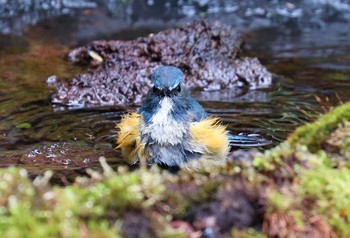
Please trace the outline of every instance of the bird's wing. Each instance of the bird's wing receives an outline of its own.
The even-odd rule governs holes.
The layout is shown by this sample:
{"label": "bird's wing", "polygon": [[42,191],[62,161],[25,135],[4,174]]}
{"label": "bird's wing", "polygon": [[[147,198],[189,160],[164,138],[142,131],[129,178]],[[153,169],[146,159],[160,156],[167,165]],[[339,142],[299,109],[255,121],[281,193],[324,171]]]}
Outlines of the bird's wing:
{"label": "bird's wing", "polygon": [[191,112],[192,112],[194,117],[193,120],[198,122],[208,117],[208,115],[202,106],[195,100],[193,98],[188,92],[186,89],[185,95],[187,96],[189,103],[189,108]]}
{"label": "bird's wing", "polygon": [[131,113],[126,115],[122,118],[121,122],[116,125],[118,132],[116,143],[117,145],[116,149],[121,149],[123,157],[127,159],[130,164],[134,163],[141,159],[147,156],[145,150],[145,146],[141,142],[141,137],[139,127],[141,119],[139,114],[135,113]]}
{"label": "bird's wing", "polygon": [[143,119],[146,123],[147,122],[151,119],[153,115],[156,111],[159,104],[159,98],[155,97],[153,93],[151,92],[149,92],[146,97],[143,103],[137,112],[137,113],[141,115],[142,113]]}
{"label": "bird's wing", "polygon": [[229,149],[229,145],[226,128],[225,126],[219,124],[219,118],[209,117],[198,122],[192,122],[190,125],[189,132],[191,139],[190,144],[199,151],[194,151],[203,154],[203,156],[209,159],[224,159],[228,155]]}

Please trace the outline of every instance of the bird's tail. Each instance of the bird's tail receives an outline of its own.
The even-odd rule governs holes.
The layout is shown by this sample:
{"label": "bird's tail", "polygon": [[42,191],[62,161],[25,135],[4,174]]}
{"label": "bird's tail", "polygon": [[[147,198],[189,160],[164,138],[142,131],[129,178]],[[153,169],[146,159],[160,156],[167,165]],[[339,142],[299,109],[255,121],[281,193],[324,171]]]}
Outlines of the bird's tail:
{"label": "bird's tail", "polygon": [[271,145],[272,143],[272,141],[264,138],[260,135],[258,134],[253,134],[239,133],[238,135],[234,135],[230,134],[228,136],[229,142],[231,147],[257,147]]}

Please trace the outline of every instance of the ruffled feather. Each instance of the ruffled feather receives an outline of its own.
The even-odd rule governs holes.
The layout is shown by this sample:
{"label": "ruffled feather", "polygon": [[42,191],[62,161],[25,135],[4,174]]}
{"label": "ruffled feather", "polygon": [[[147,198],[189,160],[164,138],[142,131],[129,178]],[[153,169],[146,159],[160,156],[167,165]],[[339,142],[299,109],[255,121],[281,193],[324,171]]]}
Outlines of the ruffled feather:
{"label": "ruffled feather", "polygon": [[218,118],[210,117],[198,122],[194,122],[190,124],[190,129],[191,144],[196,151],[202,153],[204,158],[209,159],[225,159],[229,152],[229,143],[226,128],[225,126],[219,124]]}
{"label": "ruffled feather", "polygon": [[145,145],[141,143],[141,137],[139,129],[141,121],[140,115],[136,113],[131,113],[126,115],[122,118],[121,122],[116,125],[118,131],[116,143],[117,145],[116,149],[121,149],[122,155],[125,159],[126,157],[128,161],[131,164],[144,159],[147,160],[149,157],[148,153],[146,153],[145,149]]}

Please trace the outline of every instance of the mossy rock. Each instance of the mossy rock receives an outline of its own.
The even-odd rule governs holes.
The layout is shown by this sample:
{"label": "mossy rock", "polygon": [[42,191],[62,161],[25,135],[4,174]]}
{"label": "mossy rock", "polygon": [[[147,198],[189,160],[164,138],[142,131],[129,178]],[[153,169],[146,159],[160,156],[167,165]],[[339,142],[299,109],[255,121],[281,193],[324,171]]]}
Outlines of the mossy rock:
{"label": "mossy rock", "polygon": [[339,123],[345,123],[346,121],[350,121],[350,103],[348,102],[331,110],[316,121],[305,126],[300,127],[296,129],[294,133],[288,138],[288,142],[292,145],[298,144],[307,146],[311,152],[315,152],[320,149],[322,144],[329,136],[331,132],[332,132],[338,127]]}

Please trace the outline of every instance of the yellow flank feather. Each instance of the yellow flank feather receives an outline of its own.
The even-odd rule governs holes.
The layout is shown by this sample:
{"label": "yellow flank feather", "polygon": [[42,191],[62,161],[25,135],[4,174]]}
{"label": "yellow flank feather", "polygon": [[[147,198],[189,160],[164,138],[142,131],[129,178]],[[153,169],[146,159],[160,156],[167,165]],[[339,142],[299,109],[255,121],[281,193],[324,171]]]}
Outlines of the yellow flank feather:
{"label": "yellow flank feather", "polygon": [[207,159],[225,159],[229,152],[229,143],[227,135],[226,127],[217,123],[219,123],[218,118],[209,117],[199,122],[195,122],[191,123],[190,128],[190,133],[192,141],[192,145],[199,147],[201,151],[197,151],[204,153],[203,157]]}
{"label": "yellow flank feather", "polygon": [[139,114],[135,113],[130,114],[126,115],[122,118],[121,122],[116,125],[116,128],[119,129],[116,142],[117,146],[116,149],[121,149],[123,158],[127,158],[129,163],[133,163],[139,160],[148,159],[149,156],[145,154],[145,145],[141,143],[141,138],[139,130],[140,123],[141,119]]}

